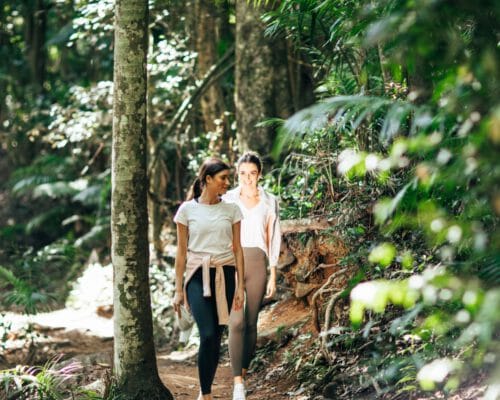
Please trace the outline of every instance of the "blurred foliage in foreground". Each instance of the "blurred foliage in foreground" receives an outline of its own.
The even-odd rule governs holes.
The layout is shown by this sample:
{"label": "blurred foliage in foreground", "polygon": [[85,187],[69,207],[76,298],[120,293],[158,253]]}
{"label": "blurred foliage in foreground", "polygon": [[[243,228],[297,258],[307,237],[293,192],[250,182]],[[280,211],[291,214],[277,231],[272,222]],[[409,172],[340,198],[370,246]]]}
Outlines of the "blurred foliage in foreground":
{"label": "blurred foliage in foreground", "polygon": [[[299,216],[305,211],[309,213],[335,212],[336,207],[346,210],[361,203],[372,212],[379,232],[361,246],[361,268],[368,281],[358,284],[351,292],[351,322],[367,338],[386,312],[392,323],[387,340],[404,343],[389,350],[399,357],[387,357],[383,363],[375,352],[371,364],[385,372],[373,376],[383,388],[394,387],[400,391],[413,390],[417,380],[421,389],[453,391],[475,370],[486,371],[490,378],[490,386],[485,398],[497,398],[500,384],[500,235],[498,229],[500,210],[500,167],[498,160],[500,145],[500,64],[499,31],[500,7],[496,2],[400,1],[283,1],[280,10],[267,15],[270,34],[286,34],[295,44],[309,48],[311,63],[321,63],[323,84],[317,90],[323,98],[316,104],[298,113],[285,122],[276,152],[291,144],[296,153],[287,159],[294,173],[282,190],[285,197],[306,200],[286,208],[285,213]],[[338,333],[333,330],[325,333],[336,344]]]}

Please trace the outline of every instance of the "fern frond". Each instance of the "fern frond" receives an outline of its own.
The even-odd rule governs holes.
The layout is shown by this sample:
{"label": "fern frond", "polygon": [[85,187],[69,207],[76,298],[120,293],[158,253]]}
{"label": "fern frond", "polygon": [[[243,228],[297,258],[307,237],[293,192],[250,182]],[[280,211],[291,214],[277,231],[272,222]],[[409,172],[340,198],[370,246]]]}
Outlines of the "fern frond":
{"label": "fern frond", "polygon": [[61,198],[65,197],[72,196],[79,192],[79,189],[75,182],[58,181],[58,182],[45,183],[38,186],[34,188],[33,193],[34,198],[46,197],[53,198]]}
{"label": "fern frond", "polygon": [[497,285],[500,284],[500,258],[497,256],[490,256],[482,260],[480,267],[479,274],[480,278],[489,283],[493,285]]}
{"label": "fern frond", "polygon": [[64,219],[65,213],[71,211],[66,209],[66,207],[61,206],[42,212],[27,222],[25,230],[28,235],[39,229],[48,227],[45,224],[50,224],[52,225],[57,224]]}
{"label": "fern frond", "polygon": [[105,244],[110,233],[110,224],[94,225],[89,232],[79,238],[75,242],[75,247],[78,248],[84,247],[90,249],[101,246],[105,245]]}
{"label": "fern frond", "polygon": [[57,400],[63,398],[61,385],[81,371],[82,366],[79,362],[61,363],[62,355],[57,355],[43,366],[27,366],[19,365],[14,368],[0,371],[0,383],[8,399],[20,398],[47,399]]}
{"label": "fern frond", "polygon": [[[306,135],[329,126],[333,125],[340,129],[354,130],[364,121],[376,120],[381,126],[379,139],[383,142],[387,142],[399,133],[404,132],[410,133],[428,126],[433,121],[429,111],[421,107],[405,101],[373,96],[354,95],[356,96],[337,96],[320,102],[298,112],[288,119],[280,130],[278,136],[278,143],[275,150],[280,152],[285,144],[294,142]],[[422,117],[417,120],[409,121],[409,115],[418,115]]]}
{"label": "fern frond", "polygon": [[17,195],[23,195],[29,193],[34,187],[51,182],[54,179],[49,176],[41,175],[33,175],[35,176],[30,176],[22,179],[16,182],[13,187],[12,192]]}
{"label": "fern frond", "polygon": [[81,191],[72,197],[72,201],[81,203],[86,206],[99,205],[101,201],[102,185],[92,185]]}
{"label": "fern frond", "polygon": [[37,305],[48,302],[49,296],[35,291],[28,283],[15,276],[13,272],[1,266],[0,267],[0,288],[5,289],[11,287],[13,288],[10,290],[5,290],[0,298],[0,299],[6,306],[15,305],[23,307],[26,313],[31,314],[35,314],[37,311]]}

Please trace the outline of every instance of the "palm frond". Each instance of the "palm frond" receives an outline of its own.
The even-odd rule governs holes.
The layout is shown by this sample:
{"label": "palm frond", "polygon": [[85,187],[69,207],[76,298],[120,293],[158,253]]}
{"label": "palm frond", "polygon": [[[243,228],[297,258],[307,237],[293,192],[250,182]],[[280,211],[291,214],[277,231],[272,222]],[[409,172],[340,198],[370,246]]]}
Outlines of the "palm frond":
{"label": "palm frond", "polygon": [[40,211],[40,213],[31,219],[26,223],[25,230],[28,235],[38,230],[42,229],[46,231],[49,227],[53,227],[55,226],[60,227],[60,224],[69,213],[72,212],[70,207],[60,205],[62,206],[55,207],[48,210]]}
{"label": "palm frond", "polygon": [[79,180],[77,181],[60,181],[42,184],[35,187],[33,191],[33,197],[36,198],[44,197],[55,198],[61,198],[75,195],[81,190],[85,188],[86,184],[86,180]]}
{"label": "palm frond", "polygon": [[27,366],[19,365],[14,368],[0,371],[0,384],[3,388],[7,399],[12,399],[29,398],[58,400],[64,398],[62,385],[69,379],[73,377],[82,370],[82,365],[78,362],[61,362],[62,355],[57,355],[42,366]]}
{"label": "palm frond", "polygon": [[11,179],[12,185],[21,180],[27,178],[34,176],[41,176],[50,177],[50,181],[56,180],[59,174],[63,173],[67,173],[71,170],[67,166],[73,161],[68,157],[64,156],[50,153],[52,154],[41,155],[34,160],[32,164],[21,168],[17,168],[13,173]]}
{"label": "palm frond", "polygon": [[38,292],[25,281],[15,276],[13,272],[1,266],[0,267],[0,288],[4,289],[0,299],[7,306],[13,305],[22,306],[27,314],[36,314],[38,305],[45,303],[49,300],[49,296]]}
{"label": "palm frond", "polygon": [[23,195],[31,192],[34,187],[51,182],[53,179],[52,177],[43,175],[35,175],[20,179],[20,180],[15,183],[12,189],[12,192],[17,195]]}
{"label": "palm frond", "polygon": [[[354,95],[356,96],[338,96],[326,99],[296,113],[286,121],[279,133],[276,151],[280,152],[285,144],[289,144],[299,140],[305,135],[332,125],[342,129],[355,130],[363,121],[376,122],[381,125],[379,139],[382,143],[386,143],[401,132],[411,133],[428,126],[433,121],[429,111],[423,107],[405,101],[373,96]],[[412,114],[422,116],[418,120],[409,118]]]}
{"label": "palm frond", "polygon": [[92,185],[81,191],[72,197],[72,201],[81,203],[87,206],[95,205],[99,205],[101,201],[102,185]]}
{"label": "palm frond", "polygon": [[105,246],[110,232],[110,226],[108,222],[103,224],[99,224],[92,227],[91,230],[84,235],[78,238],[75,242],[75,248],[84,248],[91,249],[96,247]]}
{"label": "palm frond", "polygon": [[485,281],[493,285],[500,284],[500,256],[491,256],[483,259],[480,266],[479,273],[479,277]]}

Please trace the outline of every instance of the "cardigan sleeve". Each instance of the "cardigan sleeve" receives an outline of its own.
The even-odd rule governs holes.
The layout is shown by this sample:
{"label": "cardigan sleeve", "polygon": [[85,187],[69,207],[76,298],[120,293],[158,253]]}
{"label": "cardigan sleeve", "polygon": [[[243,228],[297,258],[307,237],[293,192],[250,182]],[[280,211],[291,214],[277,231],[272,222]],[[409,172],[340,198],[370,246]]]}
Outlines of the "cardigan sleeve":
{"label": "cardigan sleeve", "polygon": [[272,214],[275,215],[271,218],[270,223],[272,224],[271,235],[269,246],[269,267],[277,267],[280,252],[281,240],[281,233],[279,213],[279,204],[277,198],[271,195]]}

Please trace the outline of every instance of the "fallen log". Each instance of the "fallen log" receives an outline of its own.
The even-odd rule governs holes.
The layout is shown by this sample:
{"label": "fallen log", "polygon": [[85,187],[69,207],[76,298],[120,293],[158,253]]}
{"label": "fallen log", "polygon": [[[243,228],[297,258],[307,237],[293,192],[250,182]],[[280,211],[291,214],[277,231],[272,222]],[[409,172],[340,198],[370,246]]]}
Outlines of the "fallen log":
{"label": "fallen log", "polygon": [[325,218],[302,218],[304,219],[282,220],[281,223],[281,230],[282,234],[297,233],[309,231],[322,230],[328,229],[335,225],[335,221]]}

